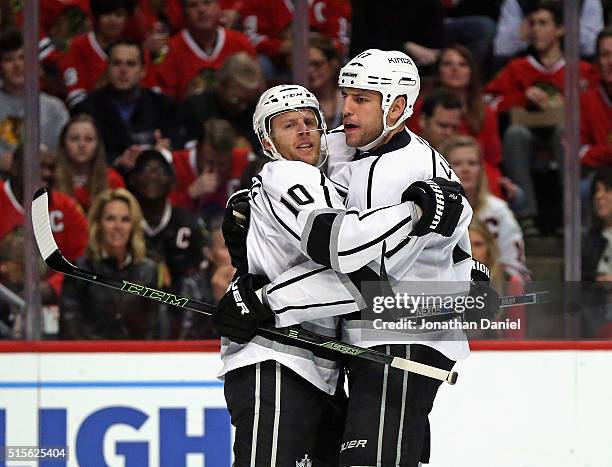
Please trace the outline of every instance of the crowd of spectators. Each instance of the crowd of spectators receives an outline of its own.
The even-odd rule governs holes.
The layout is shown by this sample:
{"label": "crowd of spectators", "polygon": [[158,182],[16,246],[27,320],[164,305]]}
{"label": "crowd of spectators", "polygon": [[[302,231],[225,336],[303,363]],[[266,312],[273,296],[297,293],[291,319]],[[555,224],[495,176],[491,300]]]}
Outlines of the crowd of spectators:
{"label": "crowd of spectators", "polygon": [[[40,165],[43,184],[50,192],[51,226],[65,256],[86,269],[212,303],[221,297],[234,274],[220,231],[220,220],[229,194],[247,185],[265,162],[251,124],[256,100],[266,87],[291,80],[294,8],[292,0],[40,0]],[[421,0],[414,2],[391,0],[316,0],[308,2],[309,39],[307,46],[309,87],[321,102],[329,129],[342,124],[342,95],[337,85],[338,71],[348,58],[370,47],[404,50],[415,60],[422,74],[421,93],[407,127],[443,153],[462,181],[475,213],[472,231],[474,254],[490,265],[500,293],[521,292],[522,283],[532,276],[525,259],[525,237],[558,234],[561,224],[540,215],[551,210],[536,188],[542,167],[562,179],[564,154],[562,113],[565,63],[562,0]],[[586,248],[584,277],[596,281],[609,280],[612,238],[605,204],[612,189],[608,172],[612,162],[612,56],[611,1],[581,0],[580,9],[581,151],[575,155],[581,162],[582,195],[594,227],[586,233]],[[43,305],[56,308],[56,326],[46,324],[45,336],[72,339],[176,339],[216,337],[208,321],[200,316],[48,272],[41,264]],[[23,244],[23,133],[25,76],[23,27],[24,1],[0,0],[0,211],[0,282],[18,295],[23,289],[23,275],[15,245]],[[0,304],[0,337],[19,337],[18,305]]]}

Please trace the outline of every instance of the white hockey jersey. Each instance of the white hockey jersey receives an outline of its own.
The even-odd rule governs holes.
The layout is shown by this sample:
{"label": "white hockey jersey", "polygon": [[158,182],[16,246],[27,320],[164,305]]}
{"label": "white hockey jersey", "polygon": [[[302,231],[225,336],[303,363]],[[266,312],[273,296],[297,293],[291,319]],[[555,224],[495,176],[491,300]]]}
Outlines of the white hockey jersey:
{"label": "white hockey jersey", "polygon": [[[394,248],[404,242],[419,214],[418,208],[411,202],[400,203],[371,211],[345,210],[343,200],[327,177],[318,169],[303,162],[289,161],[276,161],[265,165],[251,187],[251,216],[247,241],[249,272],[266,275],[272,280],[282,275],[284,279],[267,288],[265,301],[290,289],[292,298],[281,308],[276,308],[276,324],[280,327],[298,323],[307,330],[333,337],[337,335],[337,315],[360,311],[365,305],[358,291],[346,275],[335,271],[352,272],[382,256],[384,246]],[[291,369],[319,388],[329,393],[334,393],[338,375],[337,362],[314,355],[312,351],[279,343],[258,335],[248,343],[241,345],[222,339],[223,374],[234,369],[266,360],[275,360]],[[323,292],[314,296],[310,292],[315,290]],[[309,257],[319,262],[309,261]]]}
{"label": "white hockey jersey", "polygon": [[477,216],[480,221],[484,223],[496,238],[500,254],[500,262],[503,268],[512,275],[519,275],[528,280],[530,273],[525,264],[524,242],[521,228],[515,218],[513,213],[505,201],[493,195],[488,195],[482,208],[477,211]]}
{"label": "white hockey jersey", "polygon": [[[369,152],[355,155],[353,150],[345,145],[343,132],[333,132],[326,137],[330,153],[328,174],[337,190],[345,196],[345,203],[349,211],[357,209],[375,211],[391,204],[400,202],[403,191],[414,182],[439,177],[459,181],[447,161],[424,140],[407,130],[394,136],[386,145]],[[469,288],[472,261],[468,229],[473,210],[464,198],[464,208],[458,225],[451,238],[432,233],[422,237],[409,237],[394,245],[387,243],[385,253],[385,265],[387,274],[392,280],[415,284],[437,283],[453,287],[456,294],[465,294]],[[311,274],[309,284],[293,282],[279,289],[277,284],[288,283],[293,272],[289,271],[276,278],[267,288],[267,304],[276,312],[295,301],[293,297],[298,293],[302,302],[316,303],[317,298],[323,297],[332,286],[317,288],[316,276],[325,272]],[[423,344],[434,348],[453,360],[459,360],[467,357],[469,349],[464,332],[459,329],[429,332],[426,339],[420,340],[415,336],[411,342]],[[352,320],[343,320],[343,339],[352,344],[368,347],[392,343],[407,343],[405,332],[400,336],[391,332],[381,339],[381,331],[377,332],[378,340],[369,340],[371,335],[362,331],[371,329],[372,321]],[[380,270],[380,256],[374,257],[370,267],[376,271]],[[331,266],[336,270],[338,265],[332,262]],[[317,257],[309,256],[316,261],[320,261]]]}

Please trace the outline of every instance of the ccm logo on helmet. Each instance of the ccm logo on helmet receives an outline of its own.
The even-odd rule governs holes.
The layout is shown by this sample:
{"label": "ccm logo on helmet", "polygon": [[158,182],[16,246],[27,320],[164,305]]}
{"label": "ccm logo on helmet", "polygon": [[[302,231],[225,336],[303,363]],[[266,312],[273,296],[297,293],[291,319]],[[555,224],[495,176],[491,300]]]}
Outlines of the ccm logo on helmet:
{"label": "ccm logo on helmet", "polygon": [[409,65],[413,65],[413,63],[409,58],[403,57],[392,57],[388,58],[388,60],[389,63],[404,63]]}
{"label": "ccm logo on helmet", "polygon": [[283,99],[291,98],[296,97],[302,97],[306,95],[303,93],[292,93],[290,94],[284,94],[282,95]]}

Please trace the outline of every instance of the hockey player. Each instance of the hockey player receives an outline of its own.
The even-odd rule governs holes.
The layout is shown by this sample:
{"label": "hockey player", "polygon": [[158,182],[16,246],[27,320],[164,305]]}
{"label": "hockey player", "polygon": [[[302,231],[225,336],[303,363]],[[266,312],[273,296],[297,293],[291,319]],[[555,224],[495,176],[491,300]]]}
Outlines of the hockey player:
{"label": "hockey player", "polygon": [[[413,61],[403,53],[371,49],[358,55],[341,70],[339,82],[344,98],[343,115],[344,129],[327,135],[331,157],[328,171],[334,185],[346,198],[349,213],[357,209],[379,209],[402,200],[407,186],[436,177],[458,181],[445,159],[424,140],[404,128],[419,92],[419,75]],[[399,372],[380,365],[355,361],[348,361],[350,396],[340,462],[341,466],[385,465],[414,466],[429,459],[429,414],[440,382],[423,377]],[[394,246],[387,243],[384,255],[386,270],[391,280],[425,284],[442,281],[457,292],[466,291],[472,267],[467,229],[473,211],[463,198],[464,208],[460,218],[443,231],[412,231],[408,238]],[[350,342],[449,370],[455,361],[467,357],[469,350],[464,333],[459,330],[436,331],[419,340],[412,336],[371,332],[371,321],[345,319],[343,323],[344,338]],[[277,325],[286,309],[320,301],[332,289],[317,287],[317,275],[326,273],[311,271],[306,280],[296,281],[297,271],[290,270],[272,281],[260,294],[267,306],[275,312]],[[313,216],[309,236],[317,246],[308,251],[310,258],[323,265],[343,271],[343,261],[336,259],[334,218],[329,224],[330,213],[318,213]],[[286,325],[299,321],[281,320]]]}
{"label": "hockey player", "polygon": [[[331,336],[336,336],[336,315],[360,311],[364,301],[348,277],[306,259],[326,254],[341,270],[354,271],[380,257],[385,248],[394,249],[405,243],[411,233],[429,231],[436,205],[434,192],[426,186],[405,187],[397,204],[369,211],[345,210],[343,201],[331,182],[316,168],[321,162],[321,132],[325,130],[325,122],[315,96],[299,85],[281,85],[266,91],[260,98],[253,120],[264,151],[275,161],[266,165],[250,189],[251,219],[247,239],[248,273],[239,277],[222,299],[213,320],[220,334],[232,340],[222,339],[222,354],[226,401],[236,430],[234,449],[237,466],[257,465],[297,465],[308,457],[316,465],[337,465],[341,428],[328,420],[338,379],[338,363],[312,351],[273,341],[255,334],[257,327],[267,321],[283,327],[286,322],[300,322],[307,329]],[[288,307],[274,312],[262,305],[257,292],[267,280],[276,278],[289,268],[293,277],[277,284],[277,291],[289,286],[294,294]],[[458,183],[441,185],[437,193],[444,198],[437,231],[453,231],[463,209],[462,197],[458,195]],[[311,285],[322,294],[314,298],[306,296]],[[326,233],[329,240],[323,249],[318,237]],[[304,299],[294,293],[301,288]],[[265,291],[270,297],[275,291],[269,288]]]}

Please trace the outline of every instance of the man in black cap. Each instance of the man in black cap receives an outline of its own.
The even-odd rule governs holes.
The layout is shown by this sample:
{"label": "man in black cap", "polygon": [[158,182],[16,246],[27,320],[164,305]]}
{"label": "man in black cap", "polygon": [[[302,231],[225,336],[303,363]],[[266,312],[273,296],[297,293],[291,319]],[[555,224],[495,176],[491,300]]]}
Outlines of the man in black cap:
{"label": "man in black cap", "polygon": [[[146,240],[147,256],[159,264],[163,288],[179,295],[187,295],[196,299],[203,299],[193,295],[199,288],[194,286],[201,279],[200,266],[203,260],[203,250],[204,242],[202,221],[187,211],[172,206],[169,200],[169,195],[174,183],[174,173],[172,165],[161,152],[151,149],[140,152],[133,168],[127,175],[127,186],[139,201],[143,214],[143,226]],[[169,315],[168,338],[184,338],[189,330],[184,328],[183,323],[194,323],[191,319],[187,320],[184,312],[179,313],[172,309]]]}

